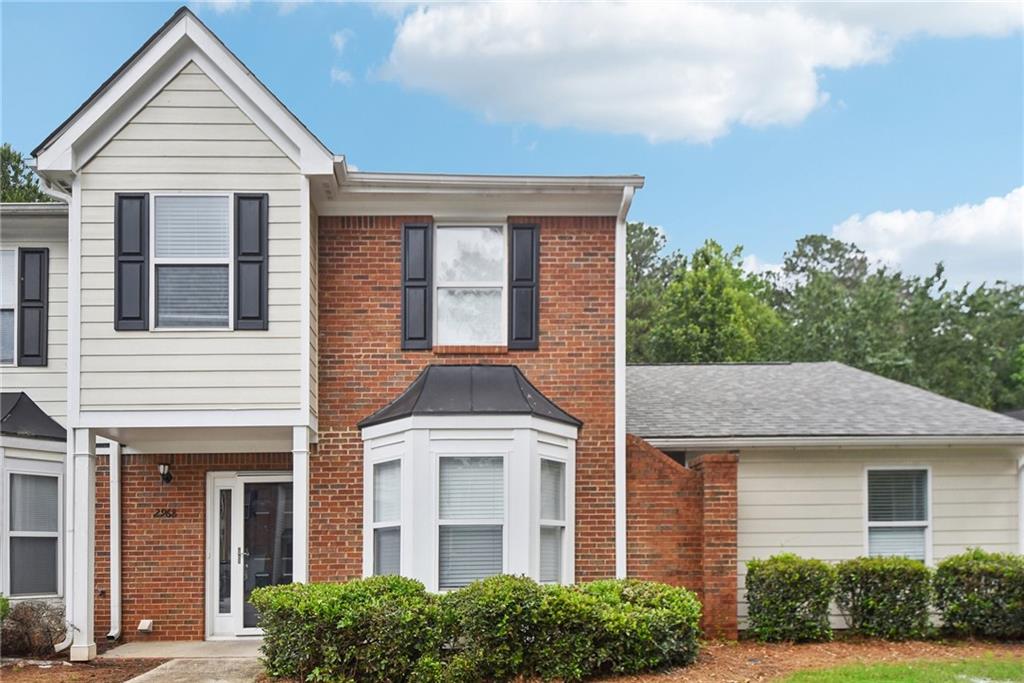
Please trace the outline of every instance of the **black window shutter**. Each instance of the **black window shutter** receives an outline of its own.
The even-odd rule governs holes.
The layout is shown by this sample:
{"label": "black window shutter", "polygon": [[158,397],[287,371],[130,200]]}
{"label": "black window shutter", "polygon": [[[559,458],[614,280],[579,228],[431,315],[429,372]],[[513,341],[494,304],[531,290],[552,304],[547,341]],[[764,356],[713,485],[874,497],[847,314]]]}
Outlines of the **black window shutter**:
{"label": "black window shutter", "polygon": [[48,288],[48,270],[49,250],[45,248],[19,248],[18,253],[19,267],[18,300],[18,366],[47,366]]}
{"label": "black window shutter", "polygon": [[432,233],[430,224],[404,225],[402,251],[402,349],[430,349],[432,345],[431,323],[432,275]]}
{"label": "black window shutter", "polygon": [[116,193],[115,198],[115,287],[114,326],[116,330],[148,330],[149,293],[149,195],[145,193]]}
{"label": "black window shutter", "polygon": [[269,278],[268,194],[235,194],[235,329],[246,330],[267,330],[269,323],[268,308]]}
{"label": "black window shutter", "polygon": [[537,349],[539,337],[538,330],[539,294],[539,225],[510,225],[510,232],[508,349]]}

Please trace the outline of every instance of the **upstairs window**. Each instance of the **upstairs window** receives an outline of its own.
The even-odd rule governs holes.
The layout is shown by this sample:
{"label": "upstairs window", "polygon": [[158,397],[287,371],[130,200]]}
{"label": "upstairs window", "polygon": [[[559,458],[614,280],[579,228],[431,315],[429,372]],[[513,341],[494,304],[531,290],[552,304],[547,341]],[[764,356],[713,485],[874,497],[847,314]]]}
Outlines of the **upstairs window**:
{"label": "upstairs window", "polygon": [[873,556],[900,556],[926,561],[929,557],[927,536],[929,528],[928,471],[924,469],[880,469],[867,471],[868,499],[868,555]]}
{"label": "upstairs window", "polygon": [[436,230],[435,263],[435,278],[436,344],[441,346],[452,345],[502,345],[506,343],[506,242],[503,226],[438,226]]}
{"label": "upstairs window", "polygon": [[17,284],[17,251],[12,249],[0,250],[0,365],[10,365],[15,363],[16,316]]}
{"label": "upstairs window", "polygon": [[156,328],[230,328],[231,276],[232,259],[231,238],[231,201],[229,195],[156,195],[153,200],[154,288],[153,303]]}

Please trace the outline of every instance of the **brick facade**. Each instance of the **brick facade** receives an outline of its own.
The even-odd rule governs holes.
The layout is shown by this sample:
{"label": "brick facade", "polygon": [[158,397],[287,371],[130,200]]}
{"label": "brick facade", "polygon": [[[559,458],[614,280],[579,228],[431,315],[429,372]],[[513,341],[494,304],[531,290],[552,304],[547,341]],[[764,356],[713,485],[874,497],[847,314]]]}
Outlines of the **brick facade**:
{"label": "brick facade", "polygon": [[385,217],[320,217],[319,231],[319,450],[311,459],[310,576],[313,581],[345,579],[362,574],[362,442],[356,423],[400,394],[425,366],[432,363],[497,363],[517,365],[538,389],[584,423],[577,443],[576,552],[578,580],[614,576],[614,283],[615,217],[509,217],[509,221],[540,224],[540,349],[521,351],[475,347],[448,347],[434,351],[401,351],[401,242],[403,224],[431,220],[425,216]]}
{"label": "brick facade", "polygon": [[627,435],[627,572],[631,576],[687,587],[696,592],[704,605],[704,629],[709,636],[735,638],[737,633],[737,478],[738,455],[732,453],[699,455],[688,469],[638,437]]}
{"label": "brick facade", "polygon": [[[144,639],[159,640],[202,640],[205,636],[205,610],[206,474],[213,471],[254,470],[291,470],[291,454],[240,454],[170,455],[122,455],[121,475],[122,575],[122,639],[128,641]],[[95,634],[98,641],[110,630],[109,597],[109,466],[107,456],[98,456],[96,481]],[[174,479],[171,484],[163,484],[157,471],[158,463],[170,463]],[[150,634],[138,633],[137,626],[141,619],[154,619],[154,631]],[[173,509],[177,515],[173,518],[154,518],[154,512],[162,508]]]}

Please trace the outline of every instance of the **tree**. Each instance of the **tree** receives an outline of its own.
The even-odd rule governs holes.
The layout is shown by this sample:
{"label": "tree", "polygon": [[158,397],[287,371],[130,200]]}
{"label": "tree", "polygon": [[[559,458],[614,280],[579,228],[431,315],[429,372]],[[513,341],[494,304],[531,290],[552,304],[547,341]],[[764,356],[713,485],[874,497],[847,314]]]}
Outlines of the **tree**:
{"label": "tree", "polygon": [[664,254],[667,238],[660,228],[640,222],[627,224],[627,254],[626,277],[627,293],[626,320],[627,324],[626,337],[627,359],[632,362],[650,361],[649,340],[653,315],[674,272],[685,265],[685,258],[677,250]]}
{"label": "tree", "polygon": [[654,313],[650,335],[651,360],[659,362],[735,362],[769,360],[782,329],[781,320],[769,304],[771,290],[762,278],[744,271],[741,265],[742,247],[737,247],[728,253],[716,241],[708,240],[694,252],[685,266],[677,269]]}
{"label": "tree", "polygon": [[53,200],[43,192],[33,172],[25,163],[21,155],[8,143],[4,143],[0,148],[0,202],[48,202]]}

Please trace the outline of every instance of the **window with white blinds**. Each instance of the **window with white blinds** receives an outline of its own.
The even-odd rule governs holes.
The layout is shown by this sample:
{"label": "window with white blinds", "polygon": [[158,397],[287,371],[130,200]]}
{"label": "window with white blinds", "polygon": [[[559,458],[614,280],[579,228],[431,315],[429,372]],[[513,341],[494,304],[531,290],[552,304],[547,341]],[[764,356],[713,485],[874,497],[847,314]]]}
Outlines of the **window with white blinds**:
{"label": "window with white blinds", "polygon": [[15,315],[17,295],[17,251],[13,249],[0,250],[0,364],[13,364],[15,360]]}
{"label": "window with white blinds", "polygon": [[566,521],[565,500],[566,489],[565,482],[565,463],[542,458],[540,462],[540,513],[539,556],[540,560],[539,577],[540,582],[559,583],[562,579],[562,572],[564,544],[563,540]]}
{"label": "window with white blinds", "polygon": [[439,459],[439,522],[438,539],[439,589],[444,590],[459,588],[479,579],[502,573],[503,567],[504,499],[504,462],[501,456],[477,457],[446,457]]}
{"label": "window with white blinds", "polygon": [[9,594],[13,596],[50,595],[58,593],[59,558],[60,544],[59,527],[60,486],[59,477],[11,473],[9,479],[8,539],[9,577]]}
{"label": "window with white blinds", "polygon": [[401,516],[401,460],[386,461],[373,465],[373,575],[400,574]]}
{"label": "window with white blinds", "polygon": [[928,482],[928,471],[924,469],[880,469],[867,472],[868,500],[868,555],[873,556],[902,556],[923,561],[927,560],[927,533],[929,525]]}
{"label": "window with white blinds", "polygon": [[153,260],[155,287],[154,300],[156,327],[173,328],[226,328],[230,326],[231,241],[231,203],[228,195],[160,195],[153,198]]}

